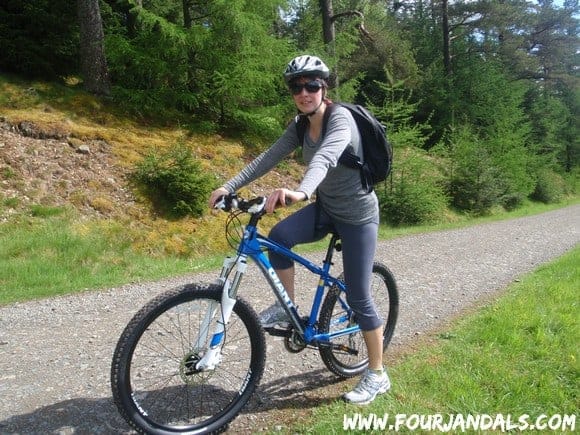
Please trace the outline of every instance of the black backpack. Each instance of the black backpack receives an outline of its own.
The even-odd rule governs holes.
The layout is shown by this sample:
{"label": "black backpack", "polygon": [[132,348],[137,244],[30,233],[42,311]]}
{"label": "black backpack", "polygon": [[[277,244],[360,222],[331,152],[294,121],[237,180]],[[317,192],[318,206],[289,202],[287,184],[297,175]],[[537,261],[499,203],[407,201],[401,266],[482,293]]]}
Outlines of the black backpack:
{"label": "black backpack", "polygon": [[[359,169],[361,173],[361,181],[364,189],[368,192],[372,191],[374,185],[386,179],[390,172],[392,163],[392,146],[386,137],[386,128],[376,119],[372,113],[362,106],[348,103],[333,103],[327,107],[323,119],[322,136],[324,136],[328,119],[334,107],[339,106],[344,107],[350,111],[358,127],[363,147],[364,165],[360,160],[358,156],[347,151],[343,152],[339,159],[339,163],[351,168]],[[308,120],[305,116],[301,116],[296,123],[297,132],[300,146],[303,146]]]}

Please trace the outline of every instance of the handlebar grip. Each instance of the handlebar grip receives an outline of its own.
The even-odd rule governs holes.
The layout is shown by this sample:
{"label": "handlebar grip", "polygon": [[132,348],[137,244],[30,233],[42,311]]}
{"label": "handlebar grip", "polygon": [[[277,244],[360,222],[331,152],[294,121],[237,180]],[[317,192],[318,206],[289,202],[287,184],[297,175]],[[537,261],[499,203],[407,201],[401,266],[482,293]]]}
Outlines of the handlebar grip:
{"label": "handlebar grip", "polygon": [[229,211],[233,208],[231,207],[236,208],[237,206],[237,195],[233,194],[229,194],[220,196],[215,203],[214,208],[219,209],[226,211]]}

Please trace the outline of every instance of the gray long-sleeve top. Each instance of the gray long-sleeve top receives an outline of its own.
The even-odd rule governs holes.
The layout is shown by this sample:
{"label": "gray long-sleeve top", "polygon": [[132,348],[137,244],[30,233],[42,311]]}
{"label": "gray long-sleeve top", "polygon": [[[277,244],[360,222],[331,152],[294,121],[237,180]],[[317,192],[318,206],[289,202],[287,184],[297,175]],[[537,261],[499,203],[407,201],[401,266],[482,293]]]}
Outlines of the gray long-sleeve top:
{"label": "gray long-sleeve top", "polygon": [[[368,193],[363,189],[359,171],[339,164],[338,160],[343,151],[348,148],[362,159],[362,147],[360,135],[355,122],[347,108],[337,107],[329,117],[325,135],[314,142],[310,137],[307,130],[305,135],[302,154],[307,167],[305,174],[297,190],[303,192],[310,198],[315,191],[324,210],[335,220],[356,225],[379,221],[378,201],[374,192]],[[292,121],[279,140],[250,163],[237,175],[223,185],[228,191],[233,192],[267,173],[300,145],[296,127],[296,121]]]}

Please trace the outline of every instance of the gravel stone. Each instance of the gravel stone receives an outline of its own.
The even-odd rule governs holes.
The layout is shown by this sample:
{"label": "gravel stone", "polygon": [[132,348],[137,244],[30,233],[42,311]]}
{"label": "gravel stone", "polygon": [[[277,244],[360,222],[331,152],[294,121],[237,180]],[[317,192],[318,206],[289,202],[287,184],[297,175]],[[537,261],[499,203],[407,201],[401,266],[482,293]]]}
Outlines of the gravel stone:
{"label": "gravel stone", "polygon": [[[151,298],[169,288],[192,281],[213,282],[217,272],[171,278],[154,283],[135,283],[107,290],[87,291],[75,295],[0,306],[0,434],[131,434],[130,429],[117,412],[111,398],[109,379],[111,357],[121,331],[136,311]],[[404,237],[378,243],[377,259],[387,264],[397,278],[400,295],[400,315],[394,338],[386,357],[410,348],[454,317],[495,297],[508,285],[526,273],[574,248],[580,242],[580,204],[539,215],[458,229]],[[307,350],[299,354],[289,354],[284,349],[282,339],[267,337],[267,361],[265,373],[257,392],[229,429],[230,434],[265,430],[281,432],[292,418],[299,418],[303,411],[334,400],[351,387],[352,381],[338,381],[324,366],[317,351]],[[259,311],[270,304],[273,297],[257,267],[251,266],[239,293]],[[317,281],[304,270],[297,273],[297,302],[300,307],[307,307]],[[313,261],[321,261],[323,253],[307,255]]]}

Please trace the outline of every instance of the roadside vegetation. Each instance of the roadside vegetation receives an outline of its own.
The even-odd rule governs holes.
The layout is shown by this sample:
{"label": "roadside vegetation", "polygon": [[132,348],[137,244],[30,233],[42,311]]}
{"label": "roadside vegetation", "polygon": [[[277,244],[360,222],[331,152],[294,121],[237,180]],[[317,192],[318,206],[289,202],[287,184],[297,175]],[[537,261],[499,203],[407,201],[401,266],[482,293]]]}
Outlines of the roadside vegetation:
{"label": "roadside vegetation", "polygon": [[[114,105],[65,86],[14,79],[5,80],[0,77],[4,93],[0,103],[5,122],[15,128],[27,121],[46,134],[58,132],[70,142],[97,138],[113,145],[110,152],[113,163],[104,168],[117,171],[118,184],[129,191],[134,200],[130,202],[116,202],[103,188],[103,174],[95,174],[98,181],[78,181],[74,192],[65,192],[63,181],[56,176],[46,192],[38,187],[49,181],[18,165],[35,159],[35,153],[53,145],[39,145],[37,150],[24,150],[22,155],[11,155],[13,144],[5,143],[0,151],[5,157],[0,163],[0,264],[0,304],[161,278],[219,266],[221,255],[229,248],[223,236],[225,214],[212,214],[206,209],[207,193],[216,185],[240,169],[248,157],[257,153],[261,149],[217,135],[194,134],[173,125],[169,127],[155,123],[137,123],[133,118],[117,113]],[[577,201],[578,178],[572,172],[553,186],[554,195],[541,201],[524,198],[517,207],[507,209],[498,203],[478,211],[457,209],[441,198],[441,173],[424,159],[427,154],[410,149],[397,154],[392,178],[376,189],[384,208],[381,237],[392,237],[412,232],[466,225],[481,219],[499,219],[547,210]],[[288,158],[277,171],[244,191],[246,195],[265,194],[272,185],[296,183],[303,169],[295,158]],[[291,210],[287,208],[264,220],[264,230]],[[431,161],[443,164],[445,158],[430,156]],[[67,161],[66,148],[59,157],[59,161]],[[77,169],[72,167],[68,172],[73,175]]]}
{"label": "roadside vegetation", "polygon": [[[450,415],[488,415],[494,420],[501,413],[505,419],[511,414],[511,424],[520,424],[518,418],[525,416],[528,431],[538,417],[545,416],[540,422],[546,426],[552,417],[559,414],[573,416],[578,428],[578,398],[580,391],[579,374],[580,309],[578,303],[578,289],[580,285],[580,246],[556,260],[543,266],[506,289],[504,294],[496,301],[476,312],[453,322],[423,344],[418,351],[393,361],[388,366],[393,385],[391,392],[377,399],[367,407],[348,405],[339,400],[328,405],[319,405],[307,416],[301,414],[300,421],[283,428],[281,433],[337,434],[342,433],[385,433],[385,431],[364,430],[355,424],[351,430],[343,431],[344,416],[353,417],[357,412],[366,418],[374,414],[380,418],[389,413],[389,424],[396,424],[396,414],[406,414],[408,419],[400,417],[401,433],[410,432],[404,423],[417,424],[417,420],[409,417],[414,414],[427,416],[439,414],[443,416],[442,424],[448,423]],[[503,427],[498,425],[490,432],[500,432]],[[529,433],[547,433],[545,428]],[[568,425],[567,431],[572,432],[574,428]],[[557,423],[559,417],[554,417],[553,423]],[[449,433],[461,432],[457,428]]]}
{"label": "roadside vegetation", "polygon": [[[76,213],[65,209],[51,209],[32,207],[25,212],[0,225],[0,304],[68,294],[81,291],[102,289],[133,282],[146,281],[218,268],[227,249],[214,241],[219,248],[204,251],[197,255],[158,255],[135,247],[135,241],[143,237],[136,228],[132,230],[122,223],[113,220],[87,221],[80,219]],[[460,227],[490,220],[507,219],[528,214],[538,213],[559,207],[565,204],[549,205],[530,203],[514,212],[503,212],[484,217],[473,218],[457,215],[453,220],[433,225],[398,227],[382,225],[379,237],[386,239],[413,233]],[[188,234],[175,233],[182,239],[179,243],[203,244],[199,239],[218,239],[225,244],[223,216],[216,215],[206,219],[214,224],[202,234],[195,232]],[[301,249],[322,249],[321,243],[306,246]],[[264,221],[275,222],[278,216],[272,216]],[[173,231],[179,231],[185,228],[180,226]]]}
{"label": "roadside vegetation", "polygon": [[[94,0],[73,4],[65,0],[21,0],[0,6],[0,88],[0,303],[54,295],[183,273],[213,264],[228,247],[222,236],[225,216],[211,214],[206,207],[208,192],[234,174],[275,140],[297,113],[280,74],[288,61],[307,52],[322,57],[331,68],[329,98],[366,105],[385,124],[394,150],[393,172],[387,181],[376,188],[381,208],[383,237],[404,231],[419,231],[439,225],[464,225],[476,218],[512,216],[512,212],[526,213],[531,205],[561,206],[577,198],[580,172],[577,51],[578,3],[475,2],[396,2],[388,8],[376,2],[253,0],[168,1]],[[270,174],[242,191],[246,196],[265,194],[274,186],[295,186],[303,171],[298,150]],[[266,227],[292,210],[281,210],[263,223]]]}
{"label": "roadside vegetation", "polygon": [[[367,105],[386,126],[394,148],[394,168],[389,180],[376,188],[382,215],[382,239],[539,213],[579,202],[580,129],[577,56],[579,2],[487,2],[394,2],[388,8],[378,2],[349,1],[211,0],[206,1],[110,0],[78,2],[95,7],[102,38],[86,32],[69,0],[23,0],[0,5],[0,252],[0,305],[113,287],[217,268],[228,246],[223,235],[225,216],[206,210],[207,194],[271,144],[296,114],[280,75],[285,63],[297,54],[312,53],[324,58],[335,73],[330,98]],[[578,413],[580,318],[578,304],[580,247],[511,285],[499,300],[463,318],[421,343],[418,351],[389,360],[393,390],[364,409],[338,401],[317,406],[281,423],[281,433],[343,434],[344,415],[446,414],[542,415]],[[272,186],[295,185],[304,169],[293,155],[267,177],[241,192],[247,195],[266,194]],[[82,72],[83,42],[103,41],[101,64],[109,73],[102,89],[91,88],[91,70]],[[74,149],[96,140],[105,151],[90,154],[79,164]],[[264,218],[264,231],[292,209]],[[55,162],[58,171],[36,172]],[[94,174],[92,179],[81,178],[80,170]],[[91,165],[103,158],[99,173]],[[55,152],[51,162],[43,152]]]}

